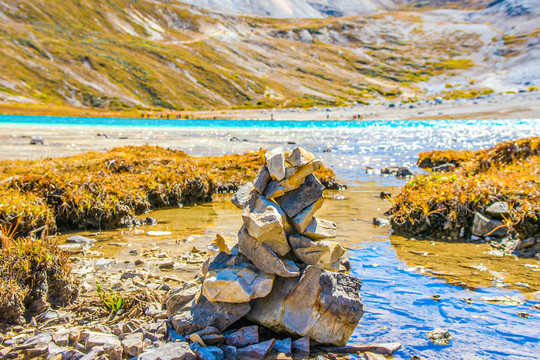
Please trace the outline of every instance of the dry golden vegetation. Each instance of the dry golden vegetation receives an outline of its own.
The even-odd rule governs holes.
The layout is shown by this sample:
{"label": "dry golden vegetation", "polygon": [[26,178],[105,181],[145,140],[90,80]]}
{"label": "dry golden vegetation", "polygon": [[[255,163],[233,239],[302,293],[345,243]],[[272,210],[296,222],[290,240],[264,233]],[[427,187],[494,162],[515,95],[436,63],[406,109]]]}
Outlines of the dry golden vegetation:
{"label": "dry golden vegetation", "polygon": [[3,226],[0,230],[0,322],[15,323],[25,323],[23,317],[28,319],[35,315],[42,313],[49,306],[58,307],[65,306],[74,301],[78,293],[77,288],[72,284],[71,269],[68,256],[60,252],[49,240],[30,238],[14,238],[14,229]]}
{"label": "dry golden vegetation", "polygon": [[535,137],[525,139],[500,143],[491,148],[475,152],[465,151],[438,151],[420,154],[419,166],[429,168],[445,163],[457,164],[456,170],[445,173],[434,173],[426,175],[418,175],[409,181],[400,194],[393,201],[391,221],[394,231],[409,236],[436,237],[450,238],[456,240],[469,237],[475,211],[483,212],[493,202],[504,201],[510,205],[509,218],[504,220],[511,232],[521,238],[525,238],[540,234],[540,138]]}
{"label": "dry golden vegetation", "polygon": [[[103,229],[129,225],[133,223],[135,216],[156,208],[195,204],[211,201],[213,193],[234,191],[241,185],[253,179],[264,160],[264,151],[239,155],[230,155],[218,157],[192,157],[180,151],[148,146],[114,148],[106,153],[91,152],[76,156],[35,161],[0,161],[0,225],[13,227],[15,237],[24,236],[32,232],[38,237],[47,232],[53,233],[57,227],[67,229],[79,229],[88,228]],[[316,173],[326,187],[335,188],[336,184],[332,170],[324,168]]]}
{"label": "dry golden vegetation", "polygon": [[[438,25],[431,31],[422,30],[424,15],[420,13],[392,13],[363,18],[359,17],[296,20],[225,16],[199,10],[177,3],[149,1],[110,0],[64,1],[45,0],[38,3],[28,0],[0,1],[0,42],[0,97],[10,104],[27,104],[33,109],[55,113],[55,107],[96,109],[105,113],[111,111],[130,112],[166,109],[175,111],[205,109],[331,106],[371,101],[374,97],[416,96],[420,90],[413,85],[438,74],[461,71],[475,65],[467,58],[483,44],[473,31],[451,29]],[[14,111],[8,107],[1,112]]]}

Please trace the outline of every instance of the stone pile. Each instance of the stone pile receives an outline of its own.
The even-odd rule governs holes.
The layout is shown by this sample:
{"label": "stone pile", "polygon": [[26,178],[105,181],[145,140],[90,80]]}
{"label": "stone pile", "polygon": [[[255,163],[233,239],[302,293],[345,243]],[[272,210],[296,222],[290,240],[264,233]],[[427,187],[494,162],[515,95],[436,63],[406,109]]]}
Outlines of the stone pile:
{"label": "stone pile", "polygon": [[191,282],[171,292],[166,303],[170,323],[176,334],[192,341],[191,350],[203,359],[243,358],[248,359],[261,359],[273,352],[290,356],[292,351],[309,354],[310,345],[322,345],[345,346],[363,314],[363,307],[360,296],[361,280],[346,274],[348,262],[342,258],[346,250],[331,238],[337,237],[336,226],[333,222],[315,217],[323,202],[324,187],[313,174],[323,164],[309,152],[298,146],[289,155],[279,148],[266,152],[266,163],[252,182],[242,186],[231,201],[242,210],[243,225],[238,234],[238,243],[228,243],[219,236],[215,244],[220,250],[219,254],[204,264],[202,282]]}

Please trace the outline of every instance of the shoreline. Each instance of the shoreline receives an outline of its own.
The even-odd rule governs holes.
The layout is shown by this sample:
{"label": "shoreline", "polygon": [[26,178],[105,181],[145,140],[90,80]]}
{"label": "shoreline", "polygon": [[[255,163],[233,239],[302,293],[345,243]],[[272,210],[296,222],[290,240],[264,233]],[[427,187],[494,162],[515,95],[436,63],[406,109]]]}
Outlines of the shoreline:
{"label": "shoreline", "polygon": [[110,111],[100,109],[59,106],[55,107],[40,105],[6,104],[0,104],[0,115],[52,116],[69,117],[126,118],[141,119],[156,119],[183,120],[187,117],[192,120],[260,120],[317,121],[321,120],[338,121],[348,121],[353,120],[354,115],[361,115],[363,120],[438,120],[540,118],[540,93],[536,92],[510,94],[499,94],[477,98],[444,100],[439,104],[426,100],[415,103],[403,103],[398,100],[383,100],[371,105],[359,105],[347,107],[332,108],[328,107],[305,109],[298,108],[276,109],[257,109],[235,110],[227,109],[180,111],[167,111],[163,110],[155,111],[144,110]]}

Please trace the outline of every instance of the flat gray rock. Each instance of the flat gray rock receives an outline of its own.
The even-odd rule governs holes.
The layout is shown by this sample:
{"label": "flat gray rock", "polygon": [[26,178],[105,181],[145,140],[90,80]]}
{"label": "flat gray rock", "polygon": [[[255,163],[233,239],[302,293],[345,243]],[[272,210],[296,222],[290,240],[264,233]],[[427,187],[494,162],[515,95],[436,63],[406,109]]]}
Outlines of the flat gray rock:
{"label": "flat gray rock", "polygon": [[246,348],[237,349],[237,354],[239,359],[244,360],[248,360],[247,359],[251,360],[262,359],[266,357],[270,352],[273,348],[275,343],[275,338],[267,341],[245,347]]}
{"label": "flat gray rock", "polygon": [[491,217],[495,219],[501,220],[505,217],[509,217],[509,207],[508,203],[504,202],[495,202],[486,209],[485,212]]}
{"label": "flat gray rock", "polygon": [[239,347],[246,347],[246,346],[259,343],[259,333],[257,324],[249,327],[244,327],[235,332],[225,336],[225,343],[232,346]]}
{"label": "flat gray rock", "polygon": [[96,241],[97,240],[93,239],[79,235],[73,235],[66,239],[66,243],[72,243],[85,245],[89,245],[95,243]]}
{"label": "flat gray rock", "polygon": [[339,271],[340,263],[341,256],[345,253],[345,249],[339,244],[335,242],[325,240],[317,241],[313,241],[308,238],[298,235],[289,237],[289,241],[295,255],[304,263],[308,265],[313,265],[331,271]]}
{"label": "flat gray rock", "polygon": [[178,342],[172,342],[160,345],[156,348],[151,350],[146,351],[139,355],[138,360],[195,360],[197,357],[195,353],[191,350],[187,342],[180,341]]}
{"label": "flat gray rock", "polygon": [[246,303],[253,299],[267,296],[272,288],[274,278],[274,274],[268,274],[253,270],[247,267],[231,267],[217,271],[207,276],[203,283],[202,292],[207,299],[213,302],[238,303]]}

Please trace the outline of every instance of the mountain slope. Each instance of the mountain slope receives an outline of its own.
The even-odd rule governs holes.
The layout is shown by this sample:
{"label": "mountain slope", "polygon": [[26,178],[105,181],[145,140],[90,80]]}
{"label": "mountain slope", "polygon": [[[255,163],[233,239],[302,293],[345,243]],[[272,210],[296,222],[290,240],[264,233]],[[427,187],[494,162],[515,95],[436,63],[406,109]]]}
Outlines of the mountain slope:
{"label": "mountain slope", "polygon": [[[224,15],[174,1],[167,2],[116,0],[65,0],[60,2],[53,0],[0,0],[0,102],[105,108],[118,110],[158,108],[181,109],[208,109],[253,107],[346,105],[355,102],[370,102],[383,97],[409,98],[426,94],[457,76],[462,84],[468,84],[471,77],[492,71],[493,65],[507,59],[505,53],[494,54],[506,45],[500,40],[506,33],[498,27],[487,24],[485,19],[475,23],[465,12],[404,13],[399,12],[360,17],[313,19],[277,19]],[[538,37],[530,36],[521,41],[513,60],[523,57],[538,46],[530,46]],[[505,89],[504,80],[497,90]]]}

